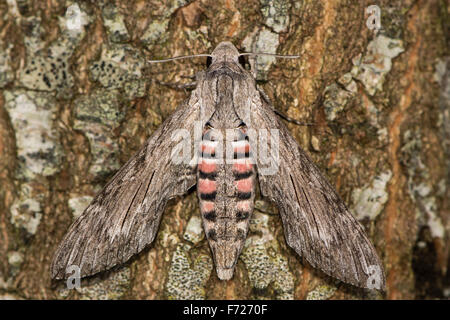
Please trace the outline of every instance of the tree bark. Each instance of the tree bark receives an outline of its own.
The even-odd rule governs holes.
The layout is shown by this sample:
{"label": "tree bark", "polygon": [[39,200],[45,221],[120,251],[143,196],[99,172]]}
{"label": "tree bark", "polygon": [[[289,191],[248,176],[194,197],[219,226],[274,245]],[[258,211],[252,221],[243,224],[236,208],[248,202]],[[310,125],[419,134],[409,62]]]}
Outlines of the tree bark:
{"label": "tree bark", "polygon": [[[448,271],[450,237],[449,200],[450,74],[448,8],[447,1],[432,0],[402,1],[364,1],[212,0],[40,1],[4,1],[0,2],[0,235],[0,297],[39,299],[381,299],[448,298],[450,290]],[[301,55],[297,60],[278,60],[262,57],[250,62],[259,85],[268,95],[277,110],[296,120],[315,124],[310,127],[287,123],[291,132],[327,177],[364,227],[384,264],[387,277],[387,290],[383,293],[356,288],[333,279],[312,268],[286,245],[280,218],[274,206],[259,197],[251,223],[251,231],[232,280],[223,282],[217,278],[208,244],[199,225],[200,216],[195,192],[171,201],[167,206],[155,242],[125,265],[82,281],[80,289],[68,290],[65,282],[51,282],[49,268],[53,253],[71,223],[100,189],[189,94],[181,85],[191,81],[188,77],[205,68],[204,58],[149,65],[146,60],[198,53],[210,53],[220,41],[232,41],[239,50]],[[366,21],[376,22],[375,11],[367,12],[369,5],[376,5],[380,13],[380,28],[370,29]]]}

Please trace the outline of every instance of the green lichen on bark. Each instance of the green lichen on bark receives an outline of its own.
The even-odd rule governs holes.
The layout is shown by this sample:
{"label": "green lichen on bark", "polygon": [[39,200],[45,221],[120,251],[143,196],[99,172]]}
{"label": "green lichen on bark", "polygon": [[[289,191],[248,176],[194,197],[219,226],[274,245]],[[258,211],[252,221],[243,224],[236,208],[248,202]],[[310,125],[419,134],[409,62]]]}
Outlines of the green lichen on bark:
{"label": "green lichen on bark", "polygon": [[210,276],[213,264],[210,256],[203,254],[198,255],[193,261],[190,261],[189,252],[192,248],[192,246],[187,244],[179,244],[173,254],[166,284],[166,294],[169,299],[175,299],[192,300],[205,299],[205,290],[206,284]]}
{"label": "green lichen on bark", "polygon": [[113,130],[119,126],[124,115],[120,109],[119,92],[116,90],[99,90],[94,92],[90,95],[78,97],[74,102],[74,129],[81,130],[88,138],[90,145],[90,152],[93,158],[89,171],[95,176],[102,175],[106,175],[111,172],[119,169],[120,165],[118,161],[118,145],[113,134]]}
{"label": "green lichen on bark", "polygon": [[249,235],[246,241],[241,257],[242,260],[245,264],[251,284],[256,289],[255,298],[264,298],[264,296],[274,296],[278,299],[293,299],[294,285],[294,279],[289,267],[287,259],[281,254],[279,246],[273,234],[269,227],[269,216],[265,214],[255,211],[250,222],[250,230],[253,234]]}

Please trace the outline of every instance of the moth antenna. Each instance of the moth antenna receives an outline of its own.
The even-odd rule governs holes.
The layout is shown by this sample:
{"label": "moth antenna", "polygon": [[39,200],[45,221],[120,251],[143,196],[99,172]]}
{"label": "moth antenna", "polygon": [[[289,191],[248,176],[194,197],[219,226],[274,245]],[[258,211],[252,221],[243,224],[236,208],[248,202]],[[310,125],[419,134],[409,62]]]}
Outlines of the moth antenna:
{"label": "moth antenna", "polygon": [[281,55],[269,53],[255,53],[249,52],[251,53],[241,53],[240,56],[257,56],[261,55],[272,56],[276,58],[293,59],[300,58],[300,56],[298,55]]}
{"label": "moth antenna", "polygon": [[166,59],[158,60],[148,60],[149,63],[160,63],[165,62],[182,59],[188,58],[201,57],[211,57],[211,55],[209,54],[194,54],[196,55],[179,56]]}

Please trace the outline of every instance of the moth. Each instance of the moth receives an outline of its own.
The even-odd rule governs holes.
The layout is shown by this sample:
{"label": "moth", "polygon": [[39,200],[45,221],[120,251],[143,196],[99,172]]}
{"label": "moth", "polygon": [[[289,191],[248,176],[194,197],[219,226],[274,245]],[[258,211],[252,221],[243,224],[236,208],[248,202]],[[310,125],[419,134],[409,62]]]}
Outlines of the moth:
{"label": "moth", "polygon": [[[196,75],[197,84],[190,96],[154,133],[143,146],[112,178],[71,226],[55,253],[51,267],[52,279],[66,279],[66,269],[73,265],[78,266],[82,277],[92,275],[123,263],[152,243],[155,238],[167,200],[182,195],[196,185],[204,230],[210,246],[218,277],[222,281],[231,279],[249,229],[249,223],[254,207],[255,189],[257,182],[262,196],[276,204],[282,220],[286,243],[314,267],[337,279],[359,287],[385,289],[385,278],[383,268],[374,248],[359,222],[355,219],[337,193],[298,144],[275,112],[264,92],[258,87],[252,74],[238,62],[242,56],[231,42],[222,42],[210,53],[210,67]],[[180,140],[174,138],[175,133],[195,138],[180,146]],[[194,157],[176,158],[183,150]]]}

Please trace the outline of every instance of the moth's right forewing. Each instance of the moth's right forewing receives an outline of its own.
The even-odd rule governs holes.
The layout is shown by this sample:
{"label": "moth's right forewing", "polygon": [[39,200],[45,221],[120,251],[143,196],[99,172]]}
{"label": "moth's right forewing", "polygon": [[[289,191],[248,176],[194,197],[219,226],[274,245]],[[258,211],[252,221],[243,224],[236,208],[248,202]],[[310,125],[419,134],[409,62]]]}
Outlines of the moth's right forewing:
{"label": "moth's right forewing", "polygon": [[172,161],[172,151],[181,141],[173,139],[173,135],[176,130],[186,130],[190,136],[190,142],[191,156],[193,156],[195,126],[206,122],[212,110],[204,109],[202,115],[199,94],[199,90],[194,90],[190,99],[174,112],[157,130],[147,141],[143,147],[123,166],[96,196],[78,219],[72,224],[57,250],[54,256],[51,268],[52,278],[59,279],[67,277],[66,270],[70,265],[80,268],[81,277],[94,274],[126,261],[133,255],[139,252],[154,240],[165,205],[170,198],[183,194],[196,183],[196,161]]}
{"label": "moth's right forewing", "polygon": [[[326,273],[348,283],[361,287],[384,289],[385,285],[385,279],[383,267],[374,248],[360,224],[349,211],[335,190],[322,175],[316,166],[299,146],[286,127],[276,115],[267,101],[260,94],[254,93],[251,111],[251,126],[257,130],[278,130],[279,139],[274,143],[271,139],[267,139],[273,160],[279,165],[276,174],[261,174],[262,168],[266,167],[259,153],[257,157],[258,178],[262,195],[277,203],[283,223],[286,241],[299,255],[304,257],[312,266],[320,269]],[[255,151],[261,145],[255,145],[250,148]],[[274,149],[278,154],[278,160],[275,156]]]}

